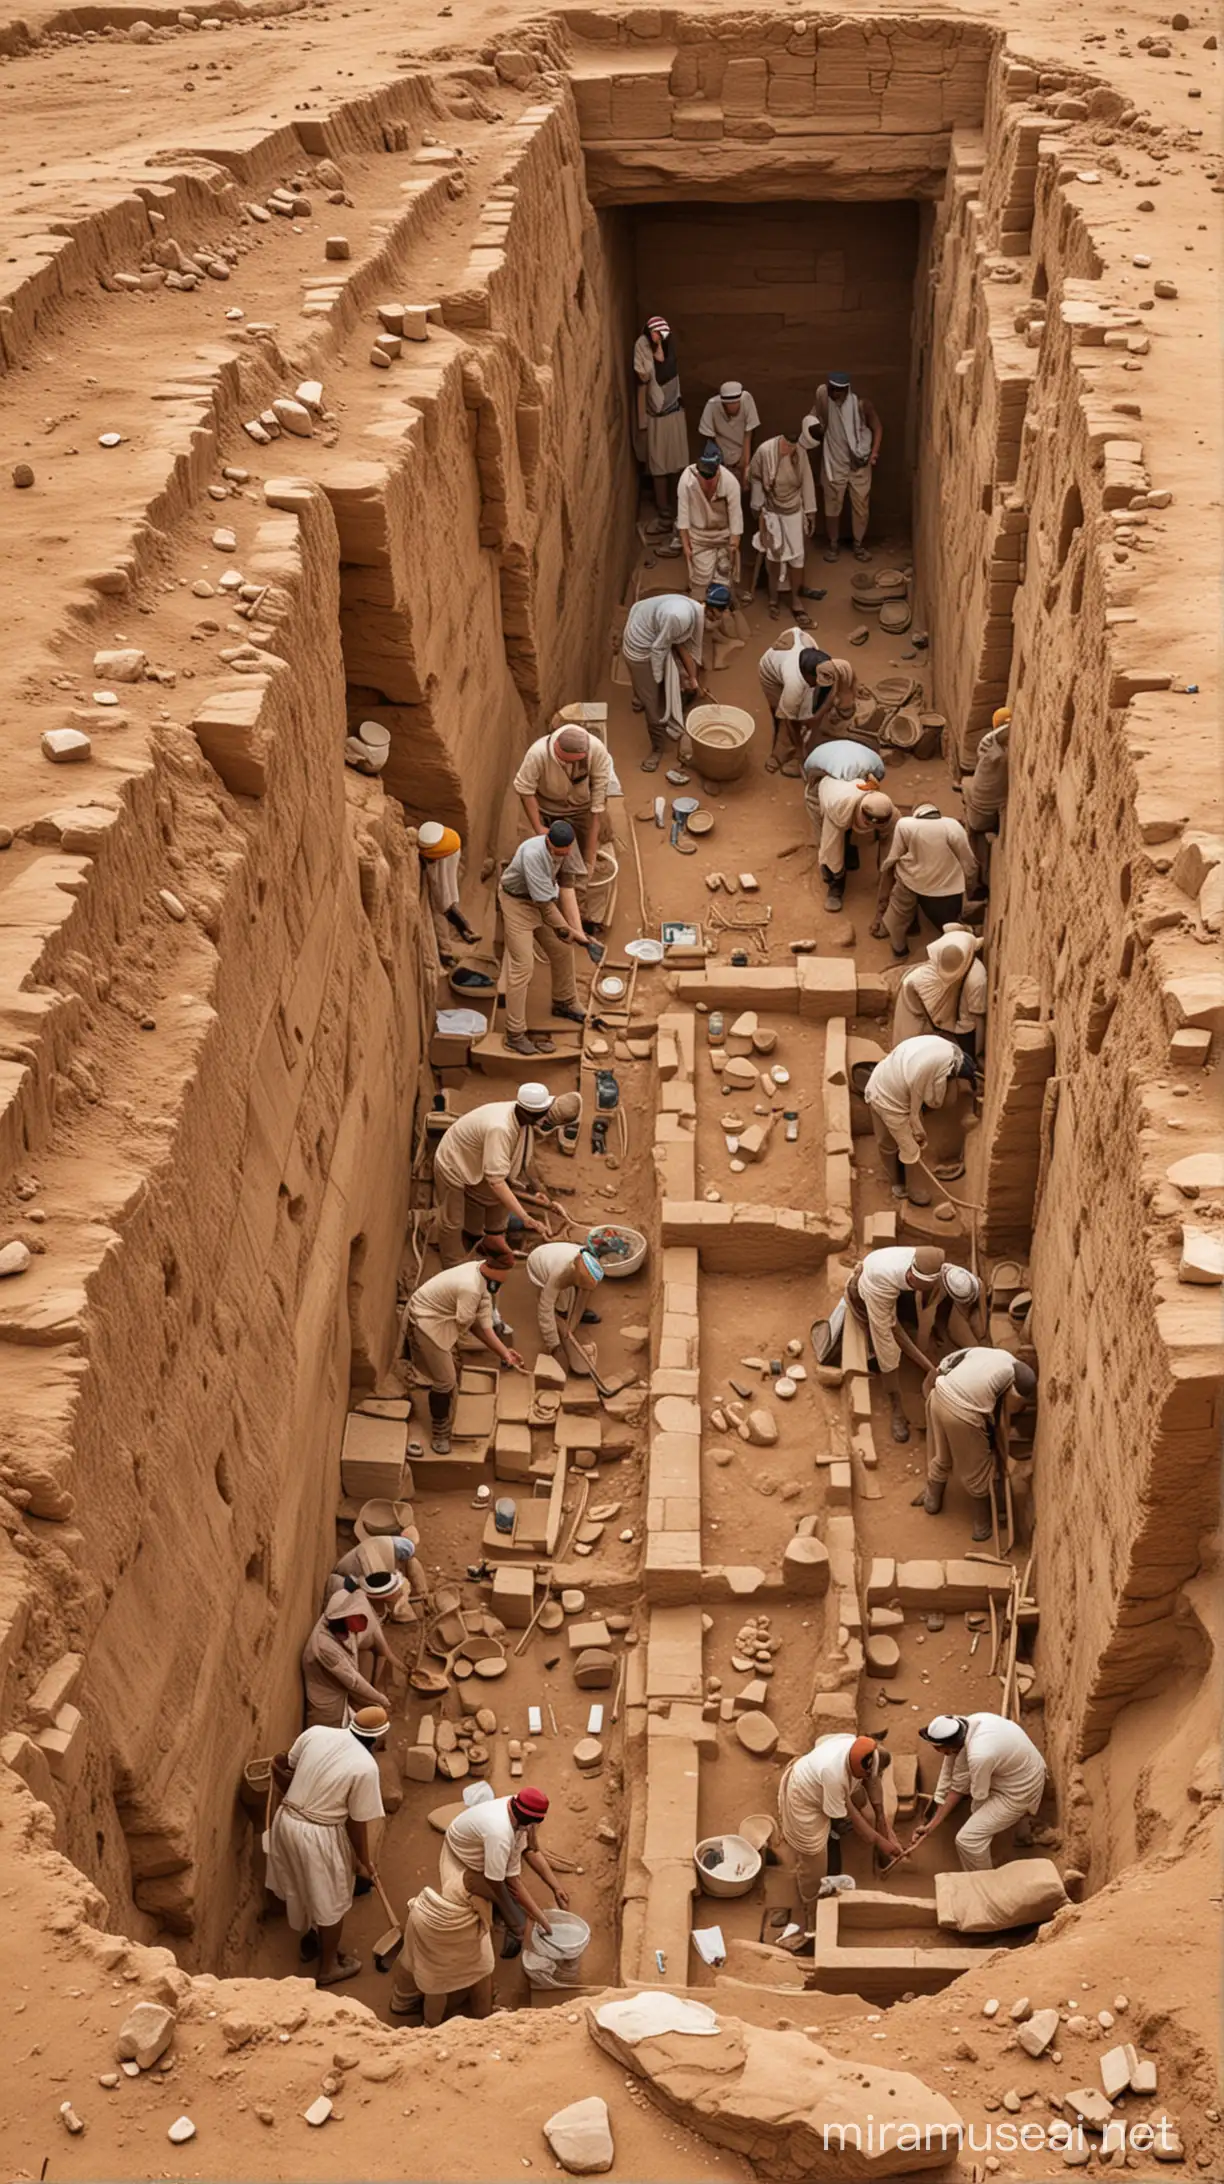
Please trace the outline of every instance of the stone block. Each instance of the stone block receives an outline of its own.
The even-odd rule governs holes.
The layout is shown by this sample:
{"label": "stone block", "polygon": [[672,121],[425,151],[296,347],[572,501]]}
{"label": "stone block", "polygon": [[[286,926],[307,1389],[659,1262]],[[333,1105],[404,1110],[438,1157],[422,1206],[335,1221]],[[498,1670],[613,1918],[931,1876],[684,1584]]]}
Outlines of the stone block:
{"label": "stone block", "polygon": [[767,66],[764,58],[730,58],[726,64],[721,90],[721,105],[727,115],[742,115],[759,113],[765,106],[768,82]]}
{"label": "stone block", "polygon": [[856,1730],[857,1725],[857,1702],[855,1693],[843,1691],[814,1693],[809,1708],[813,1737]]}
{"label": "stone block", "polygon": [[843,1019],[855,1013],[858,999],[858,984],[854,962],[848,959],[807,955],[797,960],[798,1003],[801,1017],[823,1020],[838,1017]]}
{"label": "stone block", "polygon": [[509,1628],[525,1628],[530,1623],[534,1602],[535,1579],[533,1570],[501,1565],[494,1573],[491,1601],[493,1613]]}
{"label": "stone block", "polygon": [[837,1508],[849,1508],[852,1501],[852,1476],[850,1462],[834,1461],[827,1469],[827,1497],[830,1505]]}
{"label": "stone block", "polygon": [[1207,1228],[1187,1223],[1182,1226],[1182,1249],[1178,1272],[1178,1279],[1184,1283],[1202,1285],[1218,1285],[1224,1282],[1224,1230]]}
{"label": "stone block", "polygon": [[1046,2008],[1034,2012],[1032,2016],[1016,2027],[1016,2038],[1019,2044],[1028,2055],[1035,2059],[1042,2055],[1053,2042],[1059,2030],[1059,2014],[1056,2009]]}
{"label": "stone block", "polygon": [[611,1635],[603,1618],[599,1617],[569,1624],[566,1633],[570,1653],[575,1654],[589,1648],[607,1647],[610,1643]]}
{"label": "stone block", "polygon": [[10,1732],[0,1739],[0,1763],[8,1767],[22,1779],[33,1796],[45,1804],[51,1805],[53,1796],[52,1776],[47,1756],[32,1738],[20,1732]]}
{"label": "stone block", "polygon": [[1172,1032],[1169,1045],[1169,1060],[1172,1065],[1179,1068],[1205,1068],[1210,1061],[1212,1041],[1210,1030],[1183,1028]]}
{"label": "stone block", "polygon": [[1127,2044],[1112,2048],[1101,2055],[1099,2065],[1104,2095],[1111,2103],[1131,2088],[1132,2073],[1138,2063],[1137,2053],[1133,2045]]}
{"label": "stone block", "polygon": [[234,689],[214,693],[195,711],[190,724],[204,755],[229,790],[236,795],[260,797],[266,792],[271,733],[261,725],[264,690],[258,677]]}
{"label": "stone block", "polygon": [[700,1436],[702,1425],[700,1406],[695,1400],[678,1396],[663,1396],[655,1401],[653,1407],[655,1426],[662,1432]]}
{"label": "stone block", "polygon": [[26,1712],[36,1731],[53,1727],[60,1710],[73,1697],[84,1666],[84,1656],[75,1652],[63,1655],[42,1678],[28,1701]]}
{"label": "stone block", "polygon": [[782,1570],[784,1585],[797,1595],[810,1598],[822,1595],[828,1590],[830,1581],[830,1555],[824,1543],[812,1537],[789,1540],[783,1555]]}
{"label": "stone block", "polygon": [[869,1608],[874,1604],[883,1605],[891,1601],[897,1591],[897,1563],[892,1557],[875,1557],[870,1564],[865,1593],[866,1602]]}
{"label": "stone block", "polygon": [[162,2004],[146,2000],[136,2004],[120,2028],[116,2040],[115,2054],[118,2061],[135,2061],[142,2071],[150,2069],[168,2049],[173,2039],[176,2023],[176,2011]]}
{"label": "stone block", "polygon": [[69,1703],[60,1708],[53,1726],[40,1732],[35,1741],[46,1760],[53,1777],[65,1787],[71,1787],[79,1777],[85,1758],[87,1739],[81,1713]]}

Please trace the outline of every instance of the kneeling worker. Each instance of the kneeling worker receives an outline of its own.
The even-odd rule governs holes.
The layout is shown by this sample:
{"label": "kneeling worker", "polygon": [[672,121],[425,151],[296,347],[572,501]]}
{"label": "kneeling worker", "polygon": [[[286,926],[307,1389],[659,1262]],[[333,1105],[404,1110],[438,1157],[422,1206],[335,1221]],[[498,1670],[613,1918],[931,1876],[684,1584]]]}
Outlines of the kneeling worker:
{"label": "kneeling worker", "polygon": [[992,1533],[991,1501],[997,1456],[1006,1461],[1006,1420],[1036,1396],[1037,1378],[1034,1370],[1007,1350],[989,1347],[971,1347],[953,1351],[938,1364],[926,1401],[928,1448],[927,1484],[919,1505],[931,1516],[941,1512],[948,1478],[955,1472],[974,1504],[973,1541],[985,1541]]}
{"label": "kneeling worker", "polygon": [[468,1806],[449,1824],[443,1840],[442,1867],[445,1880],[447,1854],[469,1873],[472,1893],[482,1895],[500,1910],[508,1931],[502,1953],[506,1958],[517,1955],[529,1921],[549,1932],[549,1916],[529,1892],[521,1876],[524,1863],[547,1884],[561,1910],[567,1908],[569,1899],[538,1845],[538,1830],[549,1809],[549,1799],[543,1791],[527,1785],[515,1794]]}
{"label": "kneeling worker", "polygon": [[973,1811],[954,1837],[960,1864],[965,1872],[992,1869],[992,1840],[1000,1832],[1037,1813],[1044,1793],[1047,1770],[1041,1753],[1019,1725],[998,1714],[983,1712],[967,1715],[940,1715],[919,1731],[919,1736],[941,1753],[943,1762],[935,1793],[937,1809],[933,1817],[914,1832],[910,1849],[941,1826],[969,1795]]}
{"label": "kneeling worker", "polygon": [[820,1736],[811,1750],[793,1760],[784,1772],[778,1790],[778,1811],[784,1840],[796,1852],[798,1888],[805,1909],[816,1901],[822,1879],[842,1872],[841,1837],[848,1827],[887,1855],[899,1855],[902,1846],[884,1815],[881,1776],[890,1764],[890,1754],[877,1740],[865,1735],[837,1733]]}
{"label": "kneeling worker", "polygon": [[274,1755],[273,1774],[284,1799],[272,1820],[267,1865],[267,1887],[285,1901],[288,1924],[303,1937],[302,1954],[307,1959],[318,1953],[317,1987],[324,1988],[354,1977],[363,1968],[360,1957],[340,1953],[343,1922],[352,1904],[357,1874],[368,1880],[373,1874],[367,1827],[385,1815],[375,1752],[390,1728],[390,1717],[382,1704],[369,1704],[354,1714],[347,1726],[312,1726],[303,1731],[288,1751]]}
{"label": "kneeling worker", "polygon": [[[572,1332],[572,1316],[577,1308],[581,1294],[597,1287],[605,1276],[599,1258],[589,1246],[560,1241],[538,1245],[529,1255],[526,1264],[529,1278],[539,1291],[537,1306],[541,1346],[548,1354],[555,1356],[562,1343],[557,1317],[559,1310],[568,1320],[566,1332]],[[584,1311],[581,1318],[594,1320],[598,1315]]]}
{"label": "kneeling worker", "polygon": [[974,1085],[977,1076],[973,1060],[955,1040],[936,1035],[921,1035],[903,1040],[871,1070],[863,1092],[886,1173],[892,1184],[894,1195],[907,1197],[912,1205],[929,1205],[932,1193],[921,1186],[912,1172],[917,1167],[926,1171],[923,1157],[926,1135],[923,1123],[924,1110],[942,1107],[950,1081],[963,1077]]}
{"label": "kneeling worker", "polygon": [[472,1891],[474,1877],[454,1859],[443,1858],[444,1869],[436,1886],[425,1885],[407,1904],[402,1950],[395,1969],[389,2005],[392,2016],[406,2016],[423,2002],[424,2025],[434,2027],[443,2021],[449,2004],[466,2001],[472,2018],[487,2018],[493,2007],[494,1954],[490,1934],[491,1906]]}
{"label": "kneeling worker", "polygon": [[495,1330],[493,1300],[504,1278],[514,1268],[515,1258],[503,1239],[485,1238],[485,1254],[480,1261],[444,1269],[419,1286],[410,1299],[405,1319],[410,1359],[428,1389],[432,1450],[441,1455],[451,1451],[450,1424],[458,1378],[455,1354],[461,1336],[470,1333],[504,1364],[518,1367],[524,1362],[517,1351],[507,1347]]}

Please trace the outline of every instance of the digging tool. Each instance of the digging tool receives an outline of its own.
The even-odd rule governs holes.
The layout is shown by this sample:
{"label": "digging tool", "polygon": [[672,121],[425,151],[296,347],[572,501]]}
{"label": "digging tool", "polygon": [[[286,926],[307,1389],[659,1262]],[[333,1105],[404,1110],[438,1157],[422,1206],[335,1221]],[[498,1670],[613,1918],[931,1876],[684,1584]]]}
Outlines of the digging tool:
{"label": "digging tool", "polygon": [[551,1595],[553,1582],[553,1577],[551,1571],[545,1582],[543,1595],[535,1609],[528,1625],[513,1650],[515,1658],[520,1656],[529,1640]]}
{"label": "digging tool", "polygon": [[396,1917],[378,1872],[375,1868],[371,1877],[385,1913],[392,1923],[375,1944],[372,1953],[376,1969],[385,1973],[400,1951],[403,1941],[403,1929]]}

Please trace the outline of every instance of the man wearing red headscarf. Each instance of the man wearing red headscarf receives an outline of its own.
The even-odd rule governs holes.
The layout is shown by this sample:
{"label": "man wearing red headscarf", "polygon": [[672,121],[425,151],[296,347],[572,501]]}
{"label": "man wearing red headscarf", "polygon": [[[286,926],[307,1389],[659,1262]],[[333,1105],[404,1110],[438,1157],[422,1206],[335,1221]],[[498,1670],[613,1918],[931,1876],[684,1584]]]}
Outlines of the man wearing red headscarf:
{"label": "man wearing red headscarf", "polygon": [[889,1855],[898,1855],[902,1847],[884,1813],[880,1778],[890,1763],[890,1755],[879,1741],[866,1735],[839,1733],[820,1736],[812,1750],[791,1762],[778,1785],[779,1816],[784,1840],[795,1851],[800,1895],[805,1907],[817,1900],[822,1879],[842,1873],[840,1836],[849,1826],[866,1841]]}
{"label": "man wearing red headscarf", "polygon": [[443,1868],[448,1854],[467,1870],[469,1891],[484,1896],[498,1908],[508,1929],[502,1957],[516,1956],[529,1923],[550,1931],[550,1918],[527,1889],[521,1874],[525,1864],[546,1883],[560,1909],[566,1909],[569,1900],[538,1844],[538,1830],[548,1811],[550,1801],[544,1792],[530,1785],[512,1795],[470,1805],[447,1827],[443,1847]]}

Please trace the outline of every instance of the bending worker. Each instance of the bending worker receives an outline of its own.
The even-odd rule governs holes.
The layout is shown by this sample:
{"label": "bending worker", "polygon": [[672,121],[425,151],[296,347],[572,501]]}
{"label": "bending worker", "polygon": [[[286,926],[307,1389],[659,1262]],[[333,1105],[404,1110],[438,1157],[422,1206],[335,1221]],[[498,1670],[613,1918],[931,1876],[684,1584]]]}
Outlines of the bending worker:
{"label": "bending worker", "polygon": [[[816,731],[828,713],[841,719],[852,712],[858,685],[852,667],[843,660],[835,659],[816,646],[802,628],[796,627],[782,633],[762,656],[757,667],[761,686],[773,720],[773,742],[764,768],[768,772],[782,771],[789,778],[798,778],[803,737]],[[791,749],[779,762],[778,743],[784,729]]]}
{"label": "bending worker", "polygon": [[515,1794],[470,1805],[449,1824],[443,1840],[443,1868],[447,1852],[470,1874],[469,1887],[499,1909],[508,1931],[501,1953],[506,1958],[517,1956],[529,1921],[550,1932],[550,1917],[529,1891],[521,1875],[525,1864],[548,1885],[559,1908],[566,1908],[569,1900],[538,1844],[538,1830],[550,1807],[546,1793],[527,1785]]}
{"label": "bending worker", "polygon": [[[538,1290],[537,1310],[541,1346],[548,1355],[555,1356],[561,1347],[562,1333],[558,1326],[558,1311],[567,1319],[565,1334],[573,1333],[573,1322],[581,1297],[597,1287],[605,1275],[598,1256],[589,1246],[561,1241],[540,1244],[529,1254],[526,1264],[528,1276]],[[580,1319],[594,1321],[599,1315],[583,1310]]]}
{"label": "bending worker", "polygon": [[506,979],[506,1047],[525,1056],[555,1051],[549,1033],[527,1034],[527,998],[535,968],[535,943],[538,938],[550,965],[552,1015],[585,1026],[585,1013],[579,1008],[572,948],[585,948],[595,963],[602,959],[603,950],[584,930],[576,892],[577,884],[587,876],[587,866],[577,848],[574,829],[568,820],[554,820],[544,833],[524,840],[504,869],[499,890],[505,941]]}
{"label": "bending worker", "polygon": [[509,1349],[495,1329],[493,1299],[504,1278],[516,1262],[504,1238],[486,1237],[484,1258],[443,1270],[415,1289],[406,1312],[406,1333],[410,1359],[428,1390],[432,1451],[446,1455],[451,1447],[450,1425],[458,1378],[455,1352],[462,1336],[471,1334],[504,1365],[520,1366],[523,1360],[517,1350]]}
{"label": "bending worker", "polygon": [[691,597],[705,601],[711,583],[739,587],[743,518],[740,482],[734,473],[723,465],[717,443],[708,440],[697,460],[683,471],[678,483],[677,528],[687,566]]}
{"label": "bending worker", "polygon": [[284,1797],[271,1823],[266,1886],[285,1901],[288,1924],[303,1937],[300,1954],[307,1960],[318,1954],[317,1987],[324,1988],[354,1977],[363,1968],[360,1957],[341,1953],[342,1924],[353,1902],[356,1876],[369,1880],[373,1871],[368,1836],[369,1823],[385,1817],[375,1750],[389,1730],[390,1718],[381,1702],[362,1707],[345,1727],[311,1726],[302,1732],[287,1752],[276,1753],[272,1763],[274,1778]]}
{"label": "bending worker", "polygon": [[789,1762],[778,1786],[778,1809],[783,1838],[796,1854],[798,1891],[805,1908],[817,1900],[822,1879],[842,1872],[841,1837],[850,1827],[865,1841],[889,1855],[899,1855],[902,1847],[884,1813],[881,1777],[890,1764],[890,1755],[879,1741],[865,1735],[837,1733],[820,1736],[811,1750]]}
{"label": "bending worker", "polygon": [[975,1063],[957,1042],[942,1036],[924,1035],[905,1039],[875,1066],[866,1082],[864,1097],[870,1112],[873,1130],[894,1195],[907,1197],[912,1205],[928,1205],[932,1194],[916,1179],[915,1168],[930,1176],[922,1155],[926,1140],[924,1111],[943,1106],[949,1083],[961,1077],[975,1083]]}
{"label": "bending worker", "polygon": [[889,795],[871,785],[870,779],[846,781],[821,773],[815,782],[807,780],[803,797],[813,821],[819,812],[819,856],[821,876],[826,884],[825,909],[835,913],[842,909],[849,870],[859,869],[859,842],[874,838],[878,844],[897,816]]}
{"label": "bending worker", "polygon": [[389,2004],[391,2015],[405,2016],[422,2004],[425,2026],[441,2024],[449,2006],[466,2002],[469,2015],[480,2020],[492,2012],[495,1959],[490,1934],[492,1906],[472,1892],[473,1876],[444,1850],[438,1885],[424,1887],[407,1903],[402,1951],[395,1967]]}
{"label": "bending worker", "polygon": [[979,741],[974,772],[961,780],[964,820],[984,885],[989,871],[989,834],[998,832],[1002,810],[1007,801],[1009,781],[1009,732],[1011,709],[1004,706],[993,713],[991,727]]}
{"label": "bending worker", "polygon": [[933,1817],[914,1832],[910,1849],[942,1825],[969,1795],[973,1811],[954,1837],[961,1868],[967,1871],[990,1870],[993,1864],[991,1847],[994,1836],[1038,1812],[1045,1789],[1046,1769],[1042,1755],[1019,1725],[998,1714],[983,1712],[966,1715],[939,1715],[918,1732],[944,1759],[936,1789],[937,1810]]}
{"label": "bending worker", "polygon": [[928,1389],[926,1407],[928,1450],[927,1485],[916,1503],[932,1516],[941,1513],[947,1481],[954,1472],[973,1503],[973,1541],[985,1541],[992,1533],[992,1496],[998,1465],[1006,1462],[1008,1418],[1036,1396],[1037,1378],[1033,1369],[1008,1351],[990,1346],[957,1349],[941,1360]]}
{"label": "bending worker", "polygon": [[513,782],[533,834],[546,834],[553,820],[567,820],[574,829],[581,856],[588,867],[593,865],[601,835],[606,829],[607,801],[613,779],[613,765],[607,746],[580,724],[565,722],[557,715],[549,732],[529,745],[522,758]]}
{"label": "bending worker", "polygon": [[328,1583],[329,1599],[340,1587],[368,1593],[368,1580],[388,1575],[398,1576],[405,1581],[413,1599],[423,1597],[429,1588],[417,1557],[415,1539],[405,1534],[390,1533],[370,1536],[338,1559]]}
{"label": "bending worker", "polygon": [[459,907],[459,870],[462,848],[461,838],[455,830],[434,821],[428,821],[417,830],[417,840],[440,956],[444,966],[454,963],[444,926],[455,932],[465,944],[474,945],[480,938],[465,919]]}
{"label": "bending worker", "polygon": [[518,1216],[526,1230],[544,1234],[544,1223],[526,1210],[516,1191],[534,1192],[531,1168],[536,1131],[556,1104],[542,1082],[520,1084],[514,1100],[484,1103],[455,1120],[437,1145],[434,1163],[435,1202],[438,1216],[438,1246],[443,1266],[456,1266],[480,1236],[503,1235],[511,1215]]}
{"label": "bending worker", "polygon": [[307,1639],[301,1656],[308,1726],[343,1727],[352,1705],[371,1706],[382,1704],[382,1694],[359,1668],[359,1647],[370,1649],[377,1611],[368,1600],[338,1584]]}
{"label": "bending worker", "polygon": [[916,1326],[919,1303],[938,1289],[945,1257],[938,1247],[883,1246],[866,1254],[851,1272],[845,1294],[846,1305],[866,1327],[870,1352],[874,1355],[884,1388],[889,1392],[892,1415],[892,1439],[902,1445],[910,1440],[910,1427],[903,1408],[900,1391],[900,1366],[903,1353],[926,1375],[933,1371],[935,1362],[911,1338],[902,1321],[906,1300],[912,1308]]}
{"label": "bending worker", "polygon": [[909,955],[908,936],[919,912],[923,912],[938,932],[962,919],[966,887],[977,883],[977,862],[964,827],[955,819],[943,817],[935,805],[924,803],[896,823],[891,846],[882,865],[876,921],[870,929],[876,938],[888,937],[894,958],[901,959]]}
{"label": "bending worker", "polygon": [[981,943],[968,929],[950,927],[926,949],[927,961],[906,972],[898,988],[892,1024],[892,1045],[923,1033],[942,1034],[959,1041],[972,1056],[979,1057],[983,1051],[987,1002],[987,977],[978,952]]}
{"label": "bending worker", "polygon": [[650,596],[637,601],[628,612],[622,642],[622,653],[634,693],[635,706],[644,712],[651,748],[641,765],[643,772],[655,772],[669,736],[678,740],[684,725],[683,696],[697,691],[704,641],[704,605],[683,595],[669,593]]}

